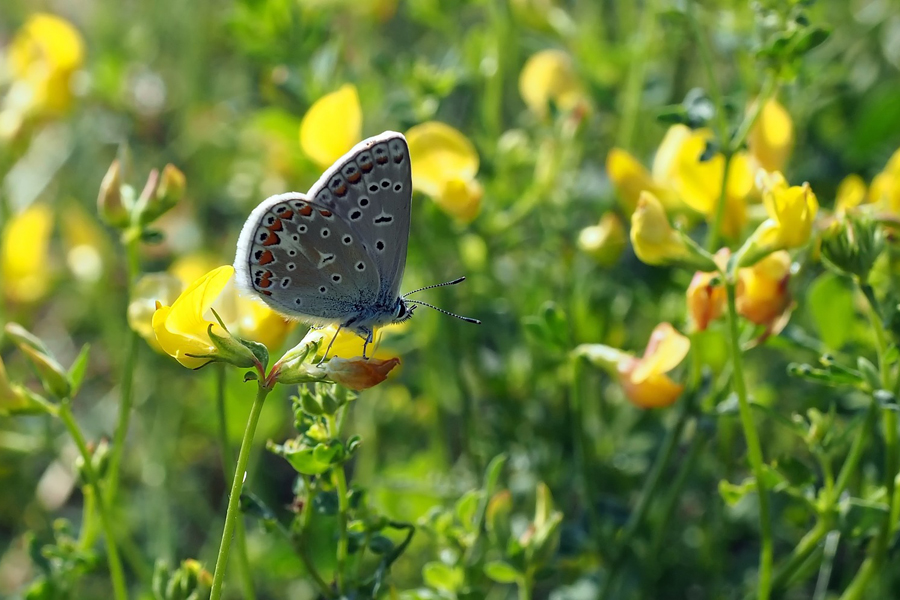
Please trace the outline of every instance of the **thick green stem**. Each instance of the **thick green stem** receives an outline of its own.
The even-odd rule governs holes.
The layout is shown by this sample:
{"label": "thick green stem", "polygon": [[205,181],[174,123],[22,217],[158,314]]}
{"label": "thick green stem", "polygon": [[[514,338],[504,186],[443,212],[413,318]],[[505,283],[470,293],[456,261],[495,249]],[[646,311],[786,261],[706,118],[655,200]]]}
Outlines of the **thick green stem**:
{"label": "thick green stem", "polygon": [[765,478],[763,456],[750,405],[743,370],[736,303],[736,284],[732,273],[726,282],[729,327],[733,373],[732,378],[734,390],[738,398],[740,417],[748,449],[748,457],[754,474],[758,495],[761,542],[757,597],[761,600],[766,600],[770,596],[773,557],[773,547],[768,492],[765,486]]}
{"label": "thick green stem", "polygon": [[[348,554],[348,543],[347,526],[349,518],[349,503],[347,482],[343,464],[338,464],[332,470],[333,480],[338,496],[338,521],[339,531],[336,560],[336,578],[339,594],[343,594],[345,590],[345,571]],[[331,437],[336,438],[340,436],[343,420],[343,416],[346,406],[338,410],[338,416],[328,417],[329,430]]]}
{"label": "thick green stem", "polygon": [[223,533],[217,557],[210,600],[218,600],[221,595],[231,542],[239,512],[239,501],[254,435],[258,424],[260,414],[265,400],[271,389],[260,385],[253,403],[241,444],[228,502]]}
{"label": "thick green stem", "polygon": [[[216,406],[218,419],[220,444],[222,455],[223,470],[227,474],[235,471],[229,442],[225,404],[226,373],[224,364],[219,362],[216,366]],[[247,549],[244,522],[238,518],[236,525],[235,534],[237,549],[237,557],[239,568],[239,576],[243,584],[244,597],[248,600],[255,600],[255,593]]]}
{"label": "thick green stem", "polygon": [[533,575],[530,566],[523,575],[519,579],[517,583],[518,593],[518,600],[532,600]]}
{"label": "thick green stem", "polygon": [[584,357],[574,356],[571,359],[572,363],[571,380],[569,401],[570,401],[572,436],[573,441],[576,467],[575,471],[578,478],[578,486],[588,523],[588,535],[595,536],[599,533],[598,518],[594,509],[594,496],[592,490],[587,450],[589,443],[585,425],[583,384],[584,368]]}
{"label": "thick green stem", "polygon": [[97,509],[106,540],[108,564],[113,587],[114,596],[116,600],[127,600],[128,596],[124,574],[113,532],[112,524],[92,461],[92,456],[82,433],[72,414],[68,399],[64,400],[59,407],[58,415],[65,425],[72,438],[75,442],[84,463],[83,469],[93,490]]}

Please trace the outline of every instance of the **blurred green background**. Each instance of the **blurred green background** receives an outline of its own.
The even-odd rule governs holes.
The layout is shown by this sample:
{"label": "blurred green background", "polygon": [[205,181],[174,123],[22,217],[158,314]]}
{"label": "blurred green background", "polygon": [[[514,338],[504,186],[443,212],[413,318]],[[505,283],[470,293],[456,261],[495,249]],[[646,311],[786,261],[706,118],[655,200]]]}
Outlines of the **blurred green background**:
{"label": "blurred green background", "polygon": [[[427,301],[485,322],[478,328],[421,309],[406,329],[384,342],[404,362],[398,376],[360,395],[348,426],[364,443],[350,470],[353,484],[369,490],[372,503],[393,519],[416,523],[434,506],[448,506],[479,484],[487,461],[501,452],[510,456],[503,479],[522,518],[532,514],[536,482],[547,482],[564,519],[559,550],[535,588],[535,598],[593,598],[606,576],[603,543],[626,520],[674,414],[671,409],[641,410],[628,403],[614,378],[587,368],[574,392],[569,352],[580,343],[601,343],[639,353],[658,322],[686,323],[684,292],[691,274],[642,264],[622,239],[611,264],[601,264],[577,245],[579,232],[608,213],[624,214],[604,168],[607,151],[621,146],[647,165],[667,128],[656,115],[708,81],[679,1],[423,0],[68,1],[5,0],[0,10],[0,47],[7,64],[16,33],[36,11],[67,19],[83,40],[83,54],[55,95],[63,104],[0,117],[1,225],[35,201],[52,207],[54,225],[35,298],[3,300],[0,321],[18,321],[44,339],[67,366],[85,342],[92,347],[86,382],[75,403],[76,416],[91,440],[113,435],[127,339],[127,274],[115,231],[99,222],[95,206],[99,184],[114,157],[125,159],[126,179],[140,189],[150,169],[173,163],[187,176],[184,200],[157,224],[165,239],[141,248],[142,271],[163,271],[188,256],[215,265],[232,263],[238,231],[253,207],[270,194],[309,188],[323,170],[300,149],[299,123],[313,102],[349,82],[357,87],[363,115],[362,137],[432,121],[448,123],[472,141],[480,159],[481,209],[471,222],[459,221],[422,193],[415,194],[405,290],[466,275],[466,284],[428,292]],[[193,373],[142,343],[135,384],[135,412],[124,457],[120,506],[127,570],[137,590],[155,559],[215,561],[230,476],[223,475],[214,414],[215,366]],[[900,3],[890,0],[819,0],[805,9],[810,20],[832,31],[828,40],[808,55],[777,95],[794,122],[794,150],[784,174],[793,182],[809,181],[824,209],[831,206],[837,184],[851,172],[871,180],[900,143]],[[622,598],[736,598],[756,564],[757,538],[753,504],[724,505],[716,486],[745,474],[743,442],[734,413],[719,415],[711,402],[687,431],[682,451],[698,427],[716,430],[675,502],[674,516],[662,530],[653,515],[621,570]],[[26,531],[46,540],[57,517],[79,522],[82,499],[73,474],[74,447],[59,426],[43,417],[0,418],[0,597],[18,597],[36,573],[26,550]],[[785,415],[838,401],[839,410],[859,402],[789,378],[784,367],[793,360],[811,360],[809,336],[828,336],[838,309],[824,299],[824,312],[800,307],[782,336],[755,350],[747,365],[756,400]],[[762,30],[748,2],[706,1],[697,6],[699,22],[715,53],[714,75],[737,115],[762,85],[755,53]],[[248,490],[285,516],[293,497],[294,470],[261,444],[294,436],[288,387],[278,387],[265,407],[248,478]],[[248,519],[248,547],[259,598],[313,598],[300,561],[284,540]],[[584,102],[573,111],[553,104],[541,115],[523,101],[519,80],[527,58],[549,48],[567,54]],[[442,541],[422,530],[391,571],[396,591],[421,588],[423,563],[441,559]],[[253,391],[236,369],[226,371],[228,424],[233,444],[240,440]],[[776,498],[777,540],[788,550],[805,531],[806,515]],[[770,456],[797,453],[798,442],[771,421],[760,433]],[[102,566],[81,580],[73,598],[105,597],[109,586]],[[723,331],[714,327],[699,350],[714,368],[726,362]],[[30,380],[25,362],[7,344],[0,347],[11,380]],[[847,314],[844,350],[869,337],[862,320]],[[19,110],[13,69],[6,65],[2,111]],[[814,266],[799,273],[792,286],[801,299],[822,269]],[[512,598],[515,588],[495,584],[472,597]],[[852,576],[855,563],[850,553],[835,562],[836,578]],[[585,479],[593,489],[587,506],[579,489]],[[578,457],[576,439],[584,439],[586,465]],[[301,338],[302,326],[291,333],[285,349]],[[662,540],[649,555],[654,531]]]}

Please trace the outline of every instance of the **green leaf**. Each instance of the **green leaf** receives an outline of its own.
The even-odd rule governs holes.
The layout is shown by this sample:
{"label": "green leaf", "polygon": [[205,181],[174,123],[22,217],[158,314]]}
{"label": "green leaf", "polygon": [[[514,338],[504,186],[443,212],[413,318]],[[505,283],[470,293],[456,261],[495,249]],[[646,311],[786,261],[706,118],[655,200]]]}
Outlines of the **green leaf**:
{"label": "green leaf", "polygon": [[431,562],[424,565],[422,571],[423,579],[427,585],[435,589],[448,592],[453,593],[461,586],[464,581],[464,575],[461,569],[451,567],[442,563],[436,562]]}
{"label": "green leaf", "polygon": [[807,297],[811,316],[820,337],[827,347],[836,350],[841,348],[847,340],[855,322],[855,311],[852,291],[846,279],[832,273],[825,273],[815,280],[808,291]]}
{"label": "green leaf", "polygon": [[470,490],[463,495],[457,502],[455,506],[455,512],[458,520],[463,527],[468,532],[473,532],[477,526],[476,519],[479,506],[479,502],[483,496],[483,490]]}
{"label": "green leaf", "polygon": [[74,397],[77,393],[83,381],[85,375],[88,362],[90,348],[89,344],[85,344],[82,348],[75,360],[68,371],[68,377],[71,387],[70,396]]}
{"label": "green leaf", "polygon": [[518,581],[521,575],[513,566],[506,562],[497,560],[489,562],[484,565],[484,572],[489,578],[498,583],[502,583],[506,584]]}
{"label": "green leaf", "polygon": [[377,534],[370,539],[369,548],[373,553],[380,555],[386,554],[392,551],[394,547],[394,542],[389,538],[381,534]]}

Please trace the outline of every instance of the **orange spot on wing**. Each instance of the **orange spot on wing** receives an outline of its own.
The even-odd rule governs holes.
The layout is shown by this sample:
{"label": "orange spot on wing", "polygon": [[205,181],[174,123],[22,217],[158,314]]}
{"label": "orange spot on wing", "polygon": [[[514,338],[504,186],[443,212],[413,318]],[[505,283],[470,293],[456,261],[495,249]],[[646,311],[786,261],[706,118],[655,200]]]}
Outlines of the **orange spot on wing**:
{"label": "orange spot on wing", "polygon": [[305,217],[307,217],[311,215],[313,211],[312,207],[308,204],[306,204],[300,209],[299,210],[299,214]]}
{"label": "orange spot on wing", "polygon": [[259,260],[259,265],[265,265],[270,263],[274,261],[274,254],[269,250],[264,251]]}
{"label": "orange spot on wing", "polygon": [[346,195],[348,190],[348,189],[346,185],[347,184],[341,183],[342,184],[338,187],[334,189],[334,193],[339,197],[342,197]]}
{"label": "orange spot on wing", "polygon": [[283,212],[280,216],[281,219],[290,221],[293,217],[294,212],[290,210],[286,210],[288,211]]}
{"label": "orange spot on wing", "polygon": [[357,171],[347,177],[347,179],[351,184],[355,184],[359,182],[362,178],[362,174],[361,173]]}
{"label": "orange spot on wing", "polygon": [[259,282],[259,287],[266,288],[270,287],[272,282],[271,283],[272,271],[266,271]]}
{"label": "orange spot on wing", "polygon": [[332,212],[327,210],[319,210],[320,215],[321,215],[324,217],[330,217],[332,216]]}
{"label": "orange spot on wing", "polygon": [[266,239],[262,245],[265,246],[269,246],[278,244],[280,242],[280,238],[274,233],[270,231]]}
{"label": "orange spot on wing", "polygon": [[267,290],[259,290],[259,292],[267,296],[271,296],[272,294],[272,292]]}
{"label": "orange spot on wing", "polygon": [[383,155],[376,158],[376,162],[381,165],[387,164],[388,160],[389,160],[387,156]]}
{"label": "orange spot on wing", "polygon": [[369,161],[364,163],[359,163],[359,165],[361,169],[364,173],[368,173],[371,172],[374,167],[374,166],[373,162]]}
{"label": "orange spot on wing", "polygon": [[276,219],[274,223],[266,228],[271,232],[274,232],[283,230],[283,225],[280,219]]}

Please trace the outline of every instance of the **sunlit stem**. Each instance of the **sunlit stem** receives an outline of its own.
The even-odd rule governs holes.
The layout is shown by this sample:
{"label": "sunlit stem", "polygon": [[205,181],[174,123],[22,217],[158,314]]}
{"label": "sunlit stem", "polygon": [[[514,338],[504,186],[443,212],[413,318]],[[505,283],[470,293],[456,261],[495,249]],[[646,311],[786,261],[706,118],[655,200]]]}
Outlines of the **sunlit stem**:
{"label": "sunlit stem", "polygon": [[241,444],[228,502],[223,533],[217,557],[210,600],[218,600],[221,596],[231,542],[239,512],[239,501],[248,463],[253,439],[263,404],[271,389],[260,385],[253,403]]}
{"label": "sunlit stem", "polygon": [[124,574],[116,543],[111,520],[100,487],[97,474],[93,467],[92,456],[82,433],[72,414],[69,400],[65,398],[60,405],[58,415],[65,425],[76,445],[83,460],[83,470],[94,492],[94,498],[106,540],[108,565],[112,583],[115,600],[127,600],[128,596]]}
{"label": "sunlit stem", "polygon": [[732,378],[734,391],[738,398],[740,417],[746,441],[748,457],[754,474],[758,496],[761,540],[757,595],[758,600],[766,600],[770,596],[773,555],[772,535],[768,491],[765,485],[765,475],[762,451],[757,431],[754,422],[743,371],[741,346],[739,337],[738,316],[736,308],[736,283],[732,273],[726,281],[729,327],[733,373]]}
{"label": "sunlit stem", "polygon": [[[338,497],[338,540],[336,562],[336,578],[339,593],[345,593],[345,572],[348,553],[348,542],[347,527],[349,515],[349,503],[347,482],[343,464],[337,464],[332,470],[333,481]],[[327,417],[329,433],[332,438],[340,438],[346,404],[338,410],[336,415]]]}

